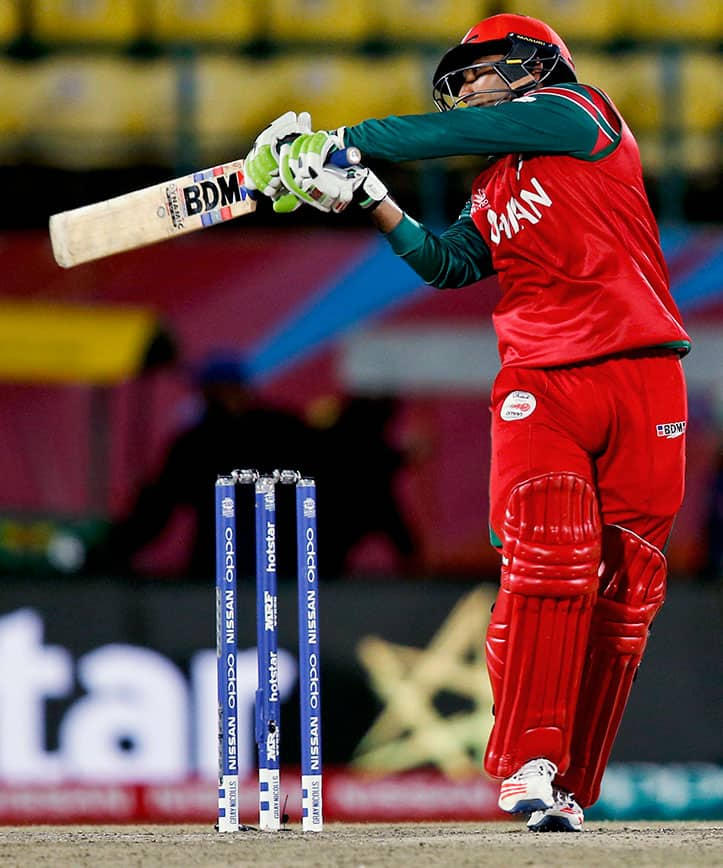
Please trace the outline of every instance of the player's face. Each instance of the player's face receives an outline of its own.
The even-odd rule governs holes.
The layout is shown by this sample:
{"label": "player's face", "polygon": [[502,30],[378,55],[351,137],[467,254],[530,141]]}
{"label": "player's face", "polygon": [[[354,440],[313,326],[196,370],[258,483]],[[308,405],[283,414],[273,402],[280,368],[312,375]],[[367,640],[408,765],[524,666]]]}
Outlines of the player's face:
{"label": "player's face", "polygon": [[458,95],[469,106],[483,106],[492,105],[512,97],[513,93],[510,88],[497,73],[491,64],[503,59],[504,55],[498,54],[483,56],[477,59],[473,65],[462,72],[463,80]]}

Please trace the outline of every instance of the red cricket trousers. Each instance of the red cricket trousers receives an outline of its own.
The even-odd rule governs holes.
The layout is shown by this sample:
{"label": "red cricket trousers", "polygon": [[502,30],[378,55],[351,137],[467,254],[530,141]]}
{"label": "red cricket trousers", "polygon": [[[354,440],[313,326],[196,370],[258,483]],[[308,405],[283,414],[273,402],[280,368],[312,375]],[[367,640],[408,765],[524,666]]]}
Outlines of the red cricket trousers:
{"label": "red cricket trousers", "polygon": [[495,380],[492,397],[492,454],[490,488],[490,522],[493,533],[499,536],[508,496],[513,487],[524,480],[551,472],[572,471],[590,481],[598,493],[603,524],[621,525],[663,550],[683,499],[687,410],[686,388],[679,354],[669,350],[652,349],[559,368],[535,369],[504,367]]}

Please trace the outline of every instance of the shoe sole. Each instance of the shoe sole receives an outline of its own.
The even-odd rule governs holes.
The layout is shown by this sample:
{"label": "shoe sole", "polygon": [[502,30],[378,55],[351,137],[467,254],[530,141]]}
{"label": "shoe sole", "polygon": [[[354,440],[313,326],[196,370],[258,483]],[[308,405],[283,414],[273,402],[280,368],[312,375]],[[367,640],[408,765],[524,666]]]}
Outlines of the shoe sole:
{"label": "shoe sole", "polygon": [[546,802],[541,798],[534,798],[521,800],[517,802],[511,807],[504,807],[498,803],[500,809],[508,813],[514,813],[542,811],[546,810],[552,807],[553,802]]}
{"label": "shoe sole", "polygon": [[582,832],[582,826],[576,826],[570,822],[569,818],[558,816],[547,816],[534,826],[528,826],[529,832],[539,832],[543,833],[548,832],[577,833]]}

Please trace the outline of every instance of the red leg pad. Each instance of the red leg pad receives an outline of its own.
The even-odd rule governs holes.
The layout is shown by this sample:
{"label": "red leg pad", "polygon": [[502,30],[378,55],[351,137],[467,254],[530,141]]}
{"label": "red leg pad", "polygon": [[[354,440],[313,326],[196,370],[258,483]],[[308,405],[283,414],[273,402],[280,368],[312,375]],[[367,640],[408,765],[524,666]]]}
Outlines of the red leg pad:
{"label": "red leg pad", "polygon": [[529,759],[546,756],[564,770],[568,764],[573,721],[594,599],[596,594],[601,553],[601,526],[595,491],[588,481],[573,473],[553,473],[529,480],[513,488],[508,500],[502,532],[503,536],[501,586],[488,630],[486,647],[488,668],[496,710],[495,723],[486,749],[485,768],[492,777],[508,777]]}
{"label": "red leg pad", "polygon": [[573,793],[582,807],[592,805],[599,796],[601,782],[630,692],[632,684],[646,645],[650,624],[664,602],[666,581],[666,560],[659,550],[631,532],[617,526],[605,526],[603,536],[603,568],[600,594],[593,613],[581,689],[575,718],[570,767],[564,775],[558,776],[556,783]]}

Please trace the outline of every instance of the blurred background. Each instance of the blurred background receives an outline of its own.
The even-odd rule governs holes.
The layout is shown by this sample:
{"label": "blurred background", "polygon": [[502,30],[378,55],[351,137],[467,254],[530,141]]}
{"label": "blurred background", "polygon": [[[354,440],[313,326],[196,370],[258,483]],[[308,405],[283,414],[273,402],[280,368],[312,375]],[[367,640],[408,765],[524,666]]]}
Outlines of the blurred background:
{"label": "blurred background", "polygon": [[[424,288],[355,212],[333,218],[305,211],[281,218],[262,204],[255,215],[176,241],[64,271],[54,265],[46,231],[49,215],[245,155],[258,132],[285,109],[310,110],[315,128],[330,128],[375,116],[431,111],[431,74],[441,55],[481,18],[503,10],[540,17],[560,33],[572,49],[580,78],[609,92],[640,142],[648,192],[659,222],[674,293],[695,346],[685,363],[690,389],[688,494],[670,543],[671,589],[626,719],[600,810],[615,816],[721,816],[723,461],[723,231],[721,225],[722,9],[708,0],[532,0],[519,4],[448,0],[131,0],[0,0],[0,275],[0,795],[0,820],[31,819],[37,809],[62,819],[92,816],[179,818],[213,815],[213,559],[207,548],[214,476],[239,466],[295,465],[319,478],[320,569],[328,587],[322,602],[322,642],[328,642],[327,758],[340,778],[329,802],[339,818],[372,816],[378,797],[345,770],[432,775],[432,816],[494,813],[486,782],[471,784],[491,721],[480,649],[498,561],[487,540],[488,396],[499,363],[489,317],[499,293],[494,279],[448,294]],[[479,169],[479,160],[453,159],[376,167],[405,209],[434,229],[454,220]],[[415,739],[412,723],[384,704],[395,679],[414,685],[414,666],[399,648],[414,649],[440,677],[416,691],[428,730]],[[294,632],[286,634],[289,755],[294,763]],[[470,692],[449,690],[443,679],[450,658],[470,662]],[[386,796],[401,816],[411,809],[392,786]],[[56,799],[71,780],[79,787],[76,801]],[[82,786],[109,787],[94,800]],[[440,641],[454,627],[457,644]],[[131,780],[149,789],[122,789]]]}

